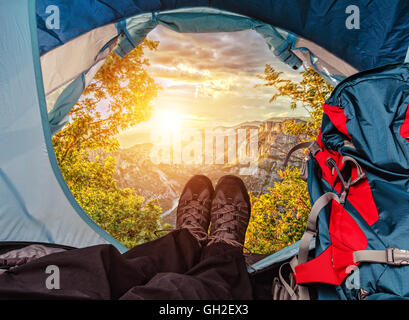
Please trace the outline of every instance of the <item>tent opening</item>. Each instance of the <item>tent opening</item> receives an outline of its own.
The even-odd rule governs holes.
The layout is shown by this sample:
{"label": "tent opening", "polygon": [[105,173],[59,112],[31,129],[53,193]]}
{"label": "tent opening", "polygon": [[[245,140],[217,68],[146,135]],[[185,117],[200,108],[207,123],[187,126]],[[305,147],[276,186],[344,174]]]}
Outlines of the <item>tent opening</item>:
{"label": "tent opening", "polygon": [[[94,221],[119,241],[129,247],[155,238],[155,230],[167,227],[175,227],[178,200],[184,185],[189,177],[198,174],[208,175],[215,183],[222,175],[231,174],[240,176],[247,184],[256,201],[279,181],[285,155],[291,147],[307,138],[304,134],[295,135],[285,130],[292,122],[299,126],[309,121],[308,109],[298,103],[298,107],[291,111],[291,96],[282,95],[270,102],[277,89],[267,84],[267,78],[277,74],[282,80],[299,86],[303,78],[302,68],[295,70],[283,64],[267,46],[263,37],[253,30],[211,33],[179,33],[159,25],[140,45],[123,58],[119,58],[112,52],[69,113],[69,121],[53,137],[54,147],[61,170],[70,189],[81,206]],[[302,152],[290,163],[297,168],[301,168]]]}

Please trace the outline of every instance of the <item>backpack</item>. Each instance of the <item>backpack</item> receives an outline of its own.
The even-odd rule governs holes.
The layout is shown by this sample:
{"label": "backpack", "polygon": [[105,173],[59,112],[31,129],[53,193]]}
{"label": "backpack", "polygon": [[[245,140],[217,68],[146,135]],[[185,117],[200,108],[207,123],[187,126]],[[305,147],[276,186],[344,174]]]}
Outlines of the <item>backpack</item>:
{"label": "backpack", "polygon": [[[305,232],[300,242],[298,254],[288,263],[291,268],[289,280],[280,273],[279,282],[276,278],[273,287],[273,296],[291,299],[311,299],[311,292],[316,293],[315,298],[322,299],[362,300],[381,299],[409,299],[409,63],[387,66],[359,73],[347,78],[336,87],[323,106],[323,118],[320,133],[316,141],[302,144],[293,148],[290,152],[308,146],[309,154],[302,171],[306,178],[312,207]],[[315,251],[311,258],[310,243],[315,239]]]}

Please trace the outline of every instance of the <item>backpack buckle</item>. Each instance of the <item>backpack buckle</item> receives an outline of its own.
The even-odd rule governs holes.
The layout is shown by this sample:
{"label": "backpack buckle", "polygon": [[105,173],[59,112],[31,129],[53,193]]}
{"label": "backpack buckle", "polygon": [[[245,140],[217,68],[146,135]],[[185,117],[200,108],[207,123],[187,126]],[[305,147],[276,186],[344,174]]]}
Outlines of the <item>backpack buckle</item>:
{"label": "backpack buckle", "polygon": [[386,249],[387,257],[387,264],[396,266],[405,265],[409,265],[409,250],[400,249],[396,248],[388,248]]}

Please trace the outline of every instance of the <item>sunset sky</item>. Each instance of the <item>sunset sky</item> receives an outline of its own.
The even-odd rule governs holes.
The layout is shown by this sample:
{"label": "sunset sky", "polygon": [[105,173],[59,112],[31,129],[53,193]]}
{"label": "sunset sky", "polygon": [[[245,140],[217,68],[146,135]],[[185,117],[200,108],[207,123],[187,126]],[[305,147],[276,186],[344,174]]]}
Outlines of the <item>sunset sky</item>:
{"label": "sunset sky", "polygon": [[267,62],[278,70],[285,72],[285,78],[297,80],[301,79],[299,72],[292,70],[277,59],[269,49],[262,38],[253,30],[228,33],[180,34],[159,25],[147,38],[161,42],[155,52],[145,52],[151,64],[147,71],[163,88],[152,102],[154,109],[154,113],[150,121],[138,125],[121,134],[119,138],[122,147],[126,147],[149,140],[150,130],[154,127],[162,127],[167,125],[167,129],[176,129],[176,127],[211,127],[220,125],[229,126],[241,123],[246,121],[263,120],[273,117],[298,116],[306,116],[302,109],[291,111],[289,107],[289,101],[285,98],[280,98],[272,103],[268,103],[274,89],[254,86],[263,82],[256,75],[262,75]]}

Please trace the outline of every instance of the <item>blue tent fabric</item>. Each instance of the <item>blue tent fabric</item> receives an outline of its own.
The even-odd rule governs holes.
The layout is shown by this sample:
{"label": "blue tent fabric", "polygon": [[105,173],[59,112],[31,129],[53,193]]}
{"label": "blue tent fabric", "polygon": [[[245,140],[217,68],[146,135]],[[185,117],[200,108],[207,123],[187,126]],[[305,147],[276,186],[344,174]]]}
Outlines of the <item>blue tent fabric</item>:
{"label": "blue tent fabric", "polygon": [[[360,29],[348,29],[345,24],[348,16],[345,9],[352,3],[347,0],[319,0],[307,2],[303,0],[276,0],[272,1],[258,0],[249,1],[245,0],[214,0],[210,1],[142,0],[138,1],[122,0],[113,2],[86,0],[74,0],[69,2],[62,0],[37,0],[37,19],[39,27],[40,50],[41,54],[69,41],[80,35],[93,29],[110,23],[114,23],[141,13],[169,10],[191,7],[210,7],[237,13],[286,30],[310,40],[321,46],[361,71],[389,64],[403,62],[409,43],[409,2],[394,0],[390,1],[378,0],[372,1],[362,0],[353,2],[359,8],[360,20]],[[48,16],[45,12],[48,5],[56,5],[61,7],[61,28],[57,30],[49,30],[45,28],[45,22]]]}
{"label": "blue tent fabric", "polygon": [[157,25],[161,25],[180,33],[199,33],[222,32],[230,32],[246,30],[250,29],[254,30],[264,38],[269,48],[273,50],[280,60],[291,66],[293,69],[297,69],[301,66],[302,62],[296,55],[289,50],[287,41],[272,26],[244,16],[210,8],[187,8],[139,15],[125,20],[118,23],[118,29],[123,34],[115,51],[119,56],[123,57],[141,43],[149,32],[154,29]]}
{"label": "blue tent fabric", "polygon": [[48,116],[51,132],[53,134],[57,132],[68,122],[67,115],[74,105],[75,105],[85,89],[85,83],[84,74],[81,74],[78,78],[68,85],[58,98],[52,110],[48,114]]}
{"label": "blue tent fabric", "polygon": [[[36,1],[37,22],[39,37],[39,41],[40,55],[77,37],[82,34],[101,26],[122,20],[123,18],[145,12],[149,12],[160,8],[160,0],[117,0],[113,1],[91,0],[49,0],[43,1]],[[60,13],[60,29],[48,29],[46,26],[46,21],[50,14],[46,12],[48,6],[58,6]]]}
{"label": "blue tent fabric", "polygon": [[45,224],[33,217],[27,209],[23,199],[20,196],[19,192],[4,172],[0,168],[0,194],[8,200],[0,202],[0,212],[12,212],[13,214],[4,214],[0,215],[0,224],[2,227],[2,239],[8,239],[13,238],[17,231],[17,234],[28,233],[30,237],[35,237],[37,241],[49,243],[55,243],[51,234],[47,229]]}
{"label": "blue tent fabric", "polygon": [[[271,265],[280,263],[290,259],[298,254],[299,247],[300,241],[294,243],[261,260],[260,260],[248,267],[248,272],[251,274],[263,270]],[[315,249],[315,239],[310,244],[310,250]]]}

